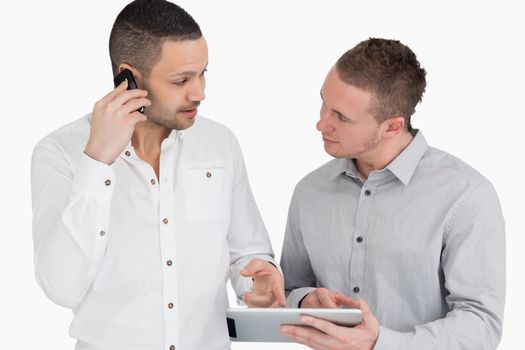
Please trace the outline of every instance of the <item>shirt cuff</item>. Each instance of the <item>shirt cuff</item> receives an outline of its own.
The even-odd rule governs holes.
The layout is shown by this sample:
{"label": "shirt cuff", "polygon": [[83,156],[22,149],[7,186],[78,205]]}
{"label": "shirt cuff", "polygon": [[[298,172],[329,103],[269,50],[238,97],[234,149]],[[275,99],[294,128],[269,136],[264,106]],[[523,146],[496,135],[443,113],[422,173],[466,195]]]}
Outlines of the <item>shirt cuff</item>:
{"label": "shirt cuff", "polygon": [[92,198],[94,198],[99,201],[109,203],[112,196],[115,184],[115,174],[113,169],[111,166],[96,160],[83,153],[82,157],[78,165],[72,181],[71,189],[77,193]]}
{"label": "shirt cuff", "polygon": [[287,306],[290,308],[298,308],[299,303],[305,296],[313,291],[318,288],[312,287],[304,287],[300,288],[297,288],[290,292],[287,298]]}
{"label": "shirt cuff", "polygon": [[379,334],[374,350],[403,350],[408,348],[407,339],[404,333],[391,330],[391,329],[380,326]]}

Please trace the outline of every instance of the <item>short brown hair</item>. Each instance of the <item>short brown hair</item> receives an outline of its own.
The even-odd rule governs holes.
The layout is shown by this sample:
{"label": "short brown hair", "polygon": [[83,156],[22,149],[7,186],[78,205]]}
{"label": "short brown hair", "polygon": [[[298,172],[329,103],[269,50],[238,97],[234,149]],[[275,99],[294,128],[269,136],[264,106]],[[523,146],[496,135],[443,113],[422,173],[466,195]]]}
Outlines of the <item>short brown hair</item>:
{"label": "short brown hair", "polygon": [[409,119],[415,111],[416,105],[421,101],[426,85],[426,72],[421,66],[412,50],[397,40],[391,40],[375,38],[371,38],[362,42],[342,55],[336,63],[336,70],[342,80],[346,83],[371,92],[376,100],[372,112],[379,123],[400,114],[404,117],[407,130],[413,130]]}
{"label": "short brown hair", "polygon": [[169,40],[178,41],[199,39],[202,35],[199,25],[195,21],[186,11],[177,5],[164,0],[136,0],[126,6],[117,17],[113,26],[110,37],[109,48],[113,72],[116,76],[120,64],[127,63],[134,66],[144,75],[148,76],[153,66],[160,60],[163,43]]}

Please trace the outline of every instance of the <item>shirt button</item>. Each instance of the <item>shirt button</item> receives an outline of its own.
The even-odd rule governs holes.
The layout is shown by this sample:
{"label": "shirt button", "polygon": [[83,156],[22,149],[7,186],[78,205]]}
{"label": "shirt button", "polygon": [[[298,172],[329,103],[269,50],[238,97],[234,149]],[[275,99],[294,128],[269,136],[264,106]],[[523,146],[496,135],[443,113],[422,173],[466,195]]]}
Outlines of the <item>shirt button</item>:
{"label": "shirt button", "polygon": [[172,262],[173,261],[169,260],[166,262],[167,266],[172,266]]}
{"label": "shirt button", "polygon": [[169,309],[172,309],[174,307],[173,303],[169,303],[168,306]]}
{"label": "shirt button", "polygon": [[169,350],[176,350],[175,346],[171,345],[169,348]]}
{"label": "shirt button", "polygon": [[367,191],[366,189],[364,193],[366,196],[370,196],[372,192],[371,191],[367,189]]}
{"label": "shirt button", "polygon": [[168,219],[166,218],[164,218],[163,221],[164,224],[168,224]]}
{"label": "shirt button", "polygon": [[356,238],[356,241],[359,243],[363,242],[363,238],[360,236]]}
{"label": "shirt button", "polygon": [[155,179],[151,179],[150,182],[153,186],[154,185],[156,184],[156,180]]}
{"label": "shirt button", "polygon": [[206,175],[209,179],[212,175],[212,173],[211,172],[207,172]]}
{"label": "shirt button", "polygon": [[125,155],[129,157],[130,156],[130,152],[129,151],[125,151]]}
{"label": "shirt button", "polygon": [[353,289],[354,293],[357,293],[355,294],[359,293],[360,289],[359,287],[354,287]]}
{"label": "shirt button", "polygon": [[100,237],[101,236],[103,236],[107,233],[103,230],[99,232]]}
{"label": "shirt button", "polygon": [[109,179],[105,181],[105,185],[108,186],[112,185],[111,184],[111,179],[110,181]]}

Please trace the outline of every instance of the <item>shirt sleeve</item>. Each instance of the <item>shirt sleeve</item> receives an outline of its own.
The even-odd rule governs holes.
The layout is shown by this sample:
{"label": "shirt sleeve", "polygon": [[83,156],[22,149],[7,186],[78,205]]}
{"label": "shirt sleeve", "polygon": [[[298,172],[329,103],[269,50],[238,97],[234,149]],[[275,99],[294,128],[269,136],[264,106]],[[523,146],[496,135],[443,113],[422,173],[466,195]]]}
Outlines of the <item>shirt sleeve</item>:
{"label": "shirt sleeve", "polygon": [[251,278],[241,277],[240,272],[252,259],[257,258],[269,261],[276,265],[272,248],[267,232],[258,209],[248,181],[247,173],[241,150],[236,138],[232,134],[233,166],[233,181],[231,210],[230,227],[228,234],[228,241],[230,253],[230,280],[240,302],[244,292],[252,290],[253,284]]}
{"label": "shirt sleeve", "polygon": [[108,230],[110,203],[115,183],[115,176],[112,167],[97,161],[82,153],[78,164],[75,168],[58,143],[50,139],[45,139],[35,146],[32,159],[31,174],[33,218],[34,263],[37,282],[51,300],[60,305],[71,308],[79,304],[93,281],[105,251]]}
{"label": "shirt sleeve", "polygon": [[414,331],[404,333],[381,327],[375,349],[496,349],[501,337],[505,295],[505,232],[503,216],[497,196],[491,184],[485,181],[466,194],[464,199],[458,204],[450,222],[446,229],[441,259],[445,280],[444,287],[447,293],[446,300],[450,310],[445,318],[417,326]]}
{"label": "shirt sleeve", "polygon": [[288,307],[297,308],[300,301],[308,294],[317,288],[316,277],[313,271],[300,228],[299,207],[299,196],[300,192],[299,187],[296,187],[290,204],[281,257],[281,265],[285,279],[285,290],[287,297],[287,303]]}

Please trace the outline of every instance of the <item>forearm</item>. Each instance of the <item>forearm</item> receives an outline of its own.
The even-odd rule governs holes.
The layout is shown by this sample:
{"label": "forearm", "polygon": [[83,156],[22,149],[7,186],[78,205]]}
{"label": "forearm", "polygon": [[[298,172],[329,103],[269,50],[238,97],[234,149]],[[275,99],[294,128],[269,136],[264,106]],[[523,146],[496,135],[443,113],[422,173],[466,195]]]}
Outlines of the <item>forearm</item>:
{"label": "forearm", "polygon": [[[35,249],[35,270],[37,281],[51,300],[58,304],[68,307],[73,307],[78,304],[93,281],[106,247],[109,219],[109,205],[112,193],[110,186],[114,184],[114,175],[110,169],[96,170],[98,164],[89,159],[82,159],[76,172],[71,179],[51,171],[42,173],[33,177],[33,190],[36,195],[34,199],[33,230]],[[112,183],[107,186],[104,182],[108,180]]]}
{"label": "forearm", "polygon": [[80,247],[71,234],[63,225],[57,224],[53,231],[44,239],[35,252],[35,272],[37,281],[48,297],[54,302],[60,305],[71,308],[78,304],[92,282],[99,261],[90,251]]}
{"label": "forearm", "polygon": [[416,326],[414,331],[410,332],[400,332],[384,327],[380,327],[379,337],[374,350],[417,350],[443,349],[454,350],[468,350],[472,349],[489,350],[495,350],[501,338],[501,325],[489,315],[482,316],[468,311],[458,311],[449,313],[446,318],[425,324]]}
{"label": "forearm", "polygon": [[307,295],[316,289],[317,283],[306,248],[304,244],[302,234],[299,228],[299,214],[297,209],[296,194],[294,193],[289,210],[281,257],[281,265],[285,279],[285,288],[288,307],[296,308],[299,307],[299,302]]}

